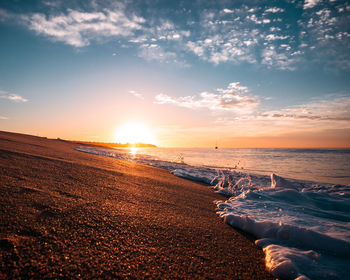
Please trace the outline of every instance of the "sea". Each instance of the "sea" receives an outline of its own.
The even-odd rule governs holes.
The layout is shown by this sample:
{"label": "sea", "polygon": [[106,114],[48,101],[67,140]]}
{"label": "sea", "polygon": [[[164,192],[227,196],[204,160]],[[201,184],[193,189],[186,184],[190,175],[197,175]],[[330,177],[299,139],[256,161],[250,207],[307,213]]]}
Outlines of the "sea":
{"label": "sea", "polygon": [[143,148],[117,149],[90,147],[78,147],[79,151],[136,162],[166,169],[177,176],[206,184],[216,192],[222,195],[222,199],[215,202],[217,215],[231,226],[255,236],[255,244],[264,251],[266,267],[276,277],[280,279],[350,279],[350,149],[237,149],[225,148],[221,149],[207,148]]}

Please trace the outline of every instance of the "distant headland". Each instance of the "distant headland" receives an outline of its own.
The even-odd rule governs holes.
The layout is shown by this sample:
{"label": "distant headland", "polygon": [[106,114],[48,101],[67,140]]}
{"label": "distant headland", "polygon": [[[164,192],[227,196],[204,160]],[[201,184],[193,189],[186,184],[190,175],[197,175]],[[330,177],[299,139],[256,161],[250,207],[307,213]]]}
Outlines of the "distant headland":
{"label": "distant headland", "polygon": [[69,141],[69,142],[82,144],[85,145],[90,145],[107,147],[116,148],[157,148],[157,146],[152,144],[138,143],[133,143],[135,144],[129,143],[124,143],[126,144],[118,143],[93,142],[83,141]]}

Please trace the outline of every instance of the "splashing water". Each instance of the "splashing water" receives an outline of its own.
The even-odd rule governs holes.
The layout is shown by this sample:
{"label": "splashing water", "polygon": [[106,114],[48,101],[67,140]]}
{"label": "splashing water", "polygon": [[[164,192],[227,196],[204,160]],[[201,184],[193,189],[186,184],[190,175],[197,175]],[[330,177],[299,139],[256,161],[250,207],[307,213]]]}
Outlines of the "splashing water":
{"label": "splashing water", "polygon": [[274,276],[284,279],[346,279],[350,274],[350,194],[348,186],[324,186],[307,182],[294,182],[272,174],[270,186],[256,178],[249,176],[245,178],[236,177],[236,183],[224,184],[229,179],[221,177],[221,181],[216,184],[215,189],[222,193],[222,186],[226,186],[224,193],[233,193],[232,197],[226,201],[217,201],[217,213],[231,226],[252,234],[257,238],[256,245],[262,248],[266,256],[266,266]]}

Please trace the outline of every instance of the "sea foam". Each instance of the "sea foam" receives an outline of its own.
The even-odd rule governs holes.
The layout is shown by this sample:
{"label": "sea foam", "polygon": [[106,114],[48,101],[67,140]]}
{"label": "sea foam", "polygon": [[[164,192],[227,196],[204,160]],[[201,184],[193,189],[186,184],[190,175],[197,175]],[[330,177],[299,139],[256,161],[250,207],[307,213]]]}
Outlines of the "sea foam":
{"label": "sea foam", "polygon": [[274,276],[284,279],[347,279],[350,274],[350,194],[348,186],[322,186],[308,182],[293,182],[272,174],[270,186],[253,180],[244,186],[239,188],[239,192],[226,201],[216,202],[218,214],[229,224],[234,227],[254,235],[257,239],[255,243],[266,253],[266,266]]}

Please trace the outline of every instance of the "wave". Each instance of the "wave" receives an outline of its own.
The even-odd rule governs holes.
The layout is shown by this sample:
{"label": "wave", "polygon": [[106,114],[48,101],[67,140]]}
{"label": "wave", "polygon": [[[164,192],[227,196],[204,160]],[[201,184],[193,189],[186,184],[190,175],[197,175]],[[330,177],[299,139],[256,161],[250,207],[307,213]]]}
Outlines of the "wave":
{"label": "wave", "polygon": [[223,192],[234,194],[228,201],[217,201],[217,213],[231,226],[254,235],[257,239],[255,243],[264,250],[266,257],[266,265],[273,275],[279,278],[286,279],[345,279],[349,276],[350,258],[350,193],[348,187],[339,185],[327,186],[305,182],[289,181],[272,173],[270,187],[263,184],[254,184],[251,178],[241,185],[234,193],[229,188],[235,189],[238,182],[242,182],[241,178],[235,181],[231,179],[231,186],[218,184],[214,188],[222,192],[222,188],[227,190]]}

